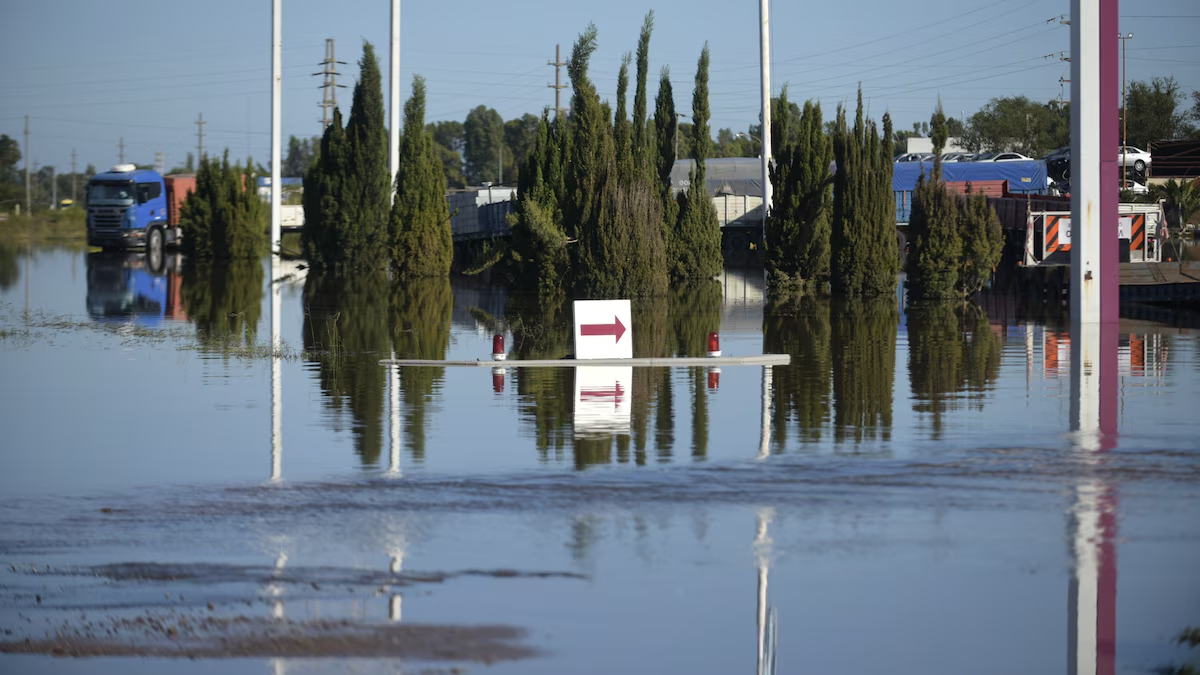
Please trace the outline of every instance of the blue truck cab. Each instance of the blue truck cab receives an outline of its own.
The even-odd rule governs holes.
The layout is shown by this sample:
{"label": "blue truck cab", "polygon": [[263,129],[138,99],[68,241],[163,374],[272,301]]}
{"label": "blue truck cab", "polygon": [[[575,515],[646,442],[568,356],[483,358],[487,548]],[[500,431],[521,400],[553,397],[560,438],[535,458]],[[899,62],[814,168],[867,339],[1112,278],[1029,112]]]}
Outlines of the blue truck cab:
{"label": "blue truck cab", "polygon": [[177,228],[171,226],[170,208],[166,183],[162,175],[152,170],[139,170],[134,165],[123,164],[91,177],[87,187],[87,222],[88,244],[106,249],[125,249],[146,246],[147,250],[160,249],[166,243],[175,243],[178,239]]}

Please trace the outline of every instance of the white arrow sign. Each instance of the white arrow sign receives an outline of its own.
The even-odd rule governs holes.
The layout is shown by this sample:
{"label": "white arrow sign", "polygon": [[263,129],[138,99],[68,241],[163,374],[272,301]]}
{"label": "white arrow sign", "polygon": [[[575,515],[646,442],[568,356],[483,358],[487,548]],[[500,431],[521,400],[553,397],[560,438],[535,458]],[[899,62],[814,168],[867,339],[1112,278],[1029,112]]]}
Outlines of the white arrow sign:
{"label": "white arrow sign", "polygon": [[632,358],[631,306],[630,301],[626,300],[598,300],[574,302],[575,337],[575,359]]}

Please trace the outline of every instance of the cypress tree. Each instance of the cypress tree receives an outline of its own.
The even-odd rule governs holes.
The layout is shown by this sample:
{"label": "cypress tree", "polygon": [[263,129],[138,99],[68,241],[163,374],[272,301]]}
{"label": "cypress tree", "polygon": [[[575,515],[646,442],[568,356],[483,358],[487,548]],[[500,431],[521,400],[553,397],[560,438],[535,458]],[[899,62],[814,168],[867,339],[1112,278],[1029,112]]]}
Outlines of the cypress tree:
{"label": "cypress tree", "polygon": [[988,202],[984,194],[971,191],[968,185],[968,195],[961,207],[960,231],[962,242],[962,256],[959,270],[957,292],[966,299],[979,291],[988,283],[995,268],[999,263],[1003,253],[1004,236],[997,212]]}
{"label": "cypress tree", "polygon": [[[667,188],[667,194],[670,195],[670,175],[676,158],[674,145],[678,128],[678,119],[673,98],[673,90],[670,78],[669,66],[664,65],[660,72],[659,90],[656,97],[655,128],[654,140],[656,149],[657,173],[660,184]],[[669,222],[673,225],[673,220]]]}
{"label": "cypress tree", "polygon": [[660,294],[667,291],[663,247],[657,225],[661,218],[656,191],[647,179],[632,176],[622,182],[618,165],[614,130],[588,73],[589,60],[596,47],[596,28],[590,25],[576,42],[568,69],[573,85],[572,114],[568,122],[569,145],[572,156],[566,176],[566,205],[563,210],[570,223],[574,223],[578,242],[573,267],[575,271],[574,287],[583,296],[612,297]]}
{"label": "cypress tree", "polygon": [[448,205],[445,197],[446,183],[440,162],[434,153],[431,134],[425,130],[424,122],[426,89],[424,78],[416,74],[413,80],[412,96],[405,104],[404,134],[401,140],[399,169],[396,178],[396,197],[391,209],[389,232],[393,268],[399,278],[414,277],[445,276],[449,274],[453,253],[453,245]]}
{"label": "cypress tree", "polygon": [[834,292],[849,295],[875,296],[893,292],[897,281],[898,255],[894,211],[894,198],[891,185],[892,171],[890,116],[884,115],[884,138],[880,139],[874,121],[864,121],[862,95],[860,87],[854,127],[848,129],[844,109],[839,105],[835,127],[834,150],[837,167],[835,176],[833,218],[831,234],[831,287]]}
{"label": "cypress tree", "polygon": [[566,137],[564,124],[549,121],[548,113],[543,113],[533,148],[520,167],[514,210],[507,218],[513,232],[510,241],[510,276],[519,287],[538,290],[539,297],[546,299],[563,292],[569,282],[571,271],[561,207],[565,194],[564,178],[565,174]]}
{"label": "cypress tree", "polygon": [[185,200],[180,216],[180,225],[183,232],[182,251],[190,257],[198,259],[257,259],[268,250],[269,208],[258,198],[255,186],[256,177],[251,168],[254,164],[248,158],[246,168],[229,162],[229,153],[227,148],[221,160],[203,157],[198,171],[196,188]]}
{"label": "cypress tree", "polygon": [[634,169],[632,129],[632,125],[626,117],[626,99],[629,82],[629,67],[632,57],[628,52],[623,56],[618,75],[617,90],[617,100],[614,121],[614,133],[618,170],[618,175],[622,181],[628,181],[632,179]]}
{"label": "cypress tree", "polygon": [[668,257],[672,270],[671,277],[677,280],[707,279],[719,274],[722,268],[721,233],[715,208],[706,186],[705,161],[710,152],[711,140],[709,128],[708,75],[710,52],[706,42],[699,57],[693,97],[693,137],[692,150],[694,165],[689,175],[689,188],[684,198],[676,228],[668,241]]}
{"label": "cypress tree", "polygon": [[775,162],[770,174],[774,190],[772,210],[767,223],[767,266],[772,292],[822,290],[828,282],[830,253],[830,220],[832,213],[832,180],[829,175],[829,167],[833,160],[833,140],[825,133],[819,105],[808,101],[797,121],[789,103],[785,86],[775,106],[772,134],[776,147],[773,151]]}
{"label": "cypress tree", "polygon": [[387,139],[382,86],[379,64],[372,43],[363,41],[363,54],[359,62],[360,76],[354,88],[351,112],[346,128],[348,162],[345,168],[345,180],[342,186],[341,204],[345,212],[343,226],[334,232],[339,258],[351,265],[376,265],[382,263],[379,253],[386,246],[388,221],[394,177],[389,175]]}
{"label": "cypress tree", "polygon": [[318,158],[310,166],[305,175],[303,201],[305,216],[305,224],[301,235],[302,247],[305,258],[313,268],[320,270],[334,267],[340,260],[335,234],[347,228],[347,213],[343,206],[345,174],[349,165],[348,146],[340,110],[334,107],[332,122],[323,133]]}
{"label": "cypress tree", "polygon": [[909,226],[909,233],[912,249],[908,258],[908,288],[915,298],[934,299],[945,299],[957,294],[962,254],[962,241],[959,235],[960,197],[949,192],[942,179],[942,164],[940,156],[948,136],[945,117],[939,102],[931,122],[935,159],[929,181],[922,173],[914,194]]}
{"label": "cypress tree", "polygon": [[647,172],[650,167],[650,139],[647,126],[647,97],[649,46],[654,22],[654,13],[652,9],[646,16],[640,32],[636,53],[636,88],[634,100],[632,141],[635,160],[639,169]]}

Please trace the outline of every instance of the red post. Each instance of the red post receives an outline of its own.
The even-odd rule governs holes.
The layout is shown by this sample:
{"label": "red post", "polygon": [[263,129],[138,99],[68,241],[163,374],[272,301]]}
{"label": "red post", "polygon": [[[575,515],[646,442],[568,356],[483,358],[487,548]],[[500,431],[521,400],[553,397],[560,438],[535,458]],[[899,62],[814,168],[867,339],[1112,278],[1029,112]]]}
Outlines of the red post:
{"label": "red post", "polygon": [[707,337],[707,351],[709,357],[717,357],[721,355],[718,332],[710,332]]}
{"label": "red post", "polygon": [[503,334],[495,334],[493,338],[493,343],[492,354],[493,360],[502,361],[506,359],[506,354]]}

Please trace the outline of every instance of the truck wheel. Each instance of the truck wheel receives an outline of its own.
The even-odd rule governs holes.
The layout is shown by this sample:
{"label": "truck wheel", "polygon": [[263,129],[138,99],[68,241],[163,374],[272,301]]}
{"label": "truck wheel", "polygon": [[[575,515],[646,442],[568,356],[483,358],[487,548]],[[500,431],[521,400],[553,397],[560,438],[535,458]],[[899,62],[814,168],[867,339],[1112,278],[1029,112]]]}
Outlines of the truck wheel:
{"label": "truck wheel", "polygon": [[152,274],[157,272],[162,269],[163,259],[163,234],[161,228],[154,227],[147,234],[146,252],[147,264]]}

